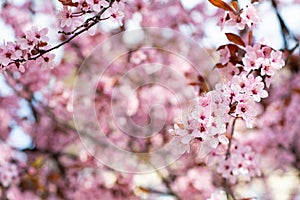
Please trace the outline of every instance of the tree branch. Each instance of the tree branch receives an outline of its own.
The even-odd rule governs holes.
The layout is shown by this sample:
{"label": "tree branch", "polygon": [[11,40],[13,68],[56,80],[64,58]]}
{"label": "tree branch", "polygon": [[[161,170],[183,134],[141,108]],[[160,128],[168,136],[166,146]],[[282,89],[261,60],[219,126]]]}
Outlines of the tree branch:
{"label": "tree branch", "polygon": [[[90,18],[89,18],[80,26],[76,28],[71,33],[70,31],[70,35],[73,34],[71,37],[57,45],[49,49],[45,50],[40,50],[38,55],[37,56],[26,59],[21,59],[15,60],[12,62],[8,64],[8,66],[12,64],[19,63],[20,63],[31,60],[35,60],[47,53],[59,48],[64,45],[68,43],[78,36],[84,32],[88,31],[88,30],[101,21],[104,20],[109,19],[107,18],[101,19],[102,14],[112,5],[115,0],[111,0],[109,7],[104,8],[94,16]],[[78,29],[83,28],[80,31],[76,32]],[[61,33],[63,32],[58,32]],[[86,27],[84,28],[82,27]]]}
{"label": "tree branch", "polygon": [[281,33],[284,44],[284,48],[288,50],[289,49],[288,45],[288,41],[287,39],[288,35],[290,37],[298,43],[298,41],[296,37],[294,35],[289,29],[283,19],[279,12],[277,4],[275,0],[271,0],[272,5],[274,9],[280,25],[281,29]]}
{"label": "tree branch", "polygon": [[[225,157],[225,160],[228,160],[230,156],[230,151],[233,137],[234,133],[234,129],[237,118],[234,118],[233,122],[232,123],[231,132],[228,145]],[[229,199],[229,196],[231,196],[234,200],[235,198],[232,192],[230,191],[229,191],[227,183],[227,179],[225,178],[223,178],[224,189],[225,189],[227,199]]]}

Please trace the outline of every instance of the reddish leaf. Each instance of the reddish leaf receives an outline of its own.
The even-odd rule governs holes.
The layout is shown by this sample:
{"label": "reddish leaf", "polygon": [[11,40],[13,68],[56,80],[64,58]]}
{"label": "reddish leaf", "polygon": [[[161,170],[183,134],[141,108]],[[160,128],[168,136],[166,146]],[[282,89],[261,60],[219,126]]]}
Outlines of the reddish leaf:
{"label": "reddish leaf", "polygon": [[225,135],[229,140],[232,136],[231,135],[231,133],[225,133]]}
{"label": "reddish leaf", "polygon": [[233,8],[226,3],[221,0],[208,0],[209,2],[215,6],[224,10],[230,11],[234,12]]}
{"label": "reddish leaf", "polygon": [[223,68],[227,66],[225,65],[220,64],[222,63],[218,63],[214,66],[217,68]]}
{"label": "reddish leaf", "polygon": [[223,49],[227,46],[229,50],[232,57],[236,57],[239,52],[244,51],[244,50],[239,47],[235,44],[226,44],[228,45],[223,45],[218,48],[217,50]]}
{"label": "reddish leaf", "polygon": [[198,76],[198,80],[200,84],[198,85],[200,86],[199,91],[200,94],[210,91],[209,87],[206,81],[203,76],[199,75]]}
{"label": "reddish leaf", "polygon": [[255,198],[245,198],[239,200],[257,200],[257,198],[253,197]]}
{"label": "reddish leaf", "polygon": [[233,1],[232,0],[231,5],[237,12],[239,10],[238,6],[238,2],[237,1]]}
{"label": "reddish leaf", "polygon": [[148,193],[150,192],[150,190],[144,187],[138,187],[138,188],[141,192]]}
{"label": "reddish leaf", "polygon": [[300,89],[296,88],[294,88],[293,91],[294,92],[298,94],[300,94]]}
{"label": "reddish leaf", "polygon": [[198,81],[190,82],[189,85],[194,86],[199,86],[199,93],[201,94],[209,91],[209,87],[205,79],[200,75],[198,75]]}
{"label": "reddish leaf", "polygon": [[248,35],[248,45],[251,45],[252,43],[253,38],[253,34],[252,30],[251,30]]}
{"label": "reddish leaf", "polygon": [[40,41],[38,44],[39,47],[44,47],[48,45],[48,43],[46,42]]}
{"label": "reddish leaf", "polygon": [[76,3],[72,2],[72,0],[57,0],[60,2],[64,5],[67,6],[72,6],[77,7],[78,5],[77,1]]}
{"label": "reddish leaf", "polygon": [[197,82],[190,82],[189,85],[193,86],[197,86],[201,84]]}
{"label": "reddish leaf", "polygon": [[225,33],[228,40],[238,45],[246,47],[244,46],[246,46],[244,42],[240,37],[240,36],[237,35],[232,33]]}
{"label": "reddish leaf", "polygon": [[31,54],[34,55],[36,55],[40,52],[36,49],[32,49],[34,50],[31,50]]}
{"label": "reddish leaf", "polygon": [[232,55],[238,52],[239,49],[240,51],[240,47],[236,46],[238,45],[232,44],[226,44],[228,45],[223,45],[218,48],[217,50],[223,49],[227,46],[229,48],[231,55]]}
{"label": "reddish leaf", "polygon": [[[223,48],[228,47],[231,56],[230,57],[230,61],[232,64],[236,64],[240,62],[241,62],[241,58],[244,57],[245,53],[245,50],[244,50],[237,45],[235,44],[225,44],[227,45],[223,45],[217,48],[219,49],[216,50],[225,49]],[[215,67],[217,67],[216,65]]]}

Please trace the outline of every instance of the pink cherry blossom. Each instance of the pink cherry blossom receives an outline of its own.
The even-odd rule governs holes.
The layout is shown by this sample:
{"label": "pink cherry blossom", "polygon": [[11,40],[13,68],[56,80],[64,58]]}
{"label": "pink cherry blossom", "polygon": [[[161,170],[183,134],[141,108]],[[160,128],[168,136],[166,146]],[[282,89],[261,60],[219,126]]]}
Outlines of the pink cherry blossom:
{"label": "pink cherry blossom", "polygon": [[220,61],[222,65],[224,65],[228,63],[231,55],[228,47],[226,45],[224,49],[221,49],[219,50],[220,54]]}
{"label": "pink cherry blossom", "polygon": [[257,114],[257,111],[255,110],[255,106],[253,101],[249,100],[246,99],[250,97],[245,95],[240,95],[239,97],[240,101],[238,102],[237,107],[235,113],[235,114],[237,117],[239,116],[243,118],[243,120],[245,120],[247,127],[252,127],[252,123],[254,118]]}
{"label": "pink cherry blossom", "polygon": [[254,79],[254,77],[255,76],[251,75],[250,74],[249,79],[251,87],[250,91],[251,91],[253,97],[256,102],[261,102],[259,101],[263,98],[267,98],[268,96],[268,92],[265,90],[264,89],[265,86],[261,77],[259,76]]}
{"label": "pink cherry blossom", "polygon": [[271,53],[270,57],[270,61],[271,65],[275,70],[279,70],[283,67],[285,63],[283,59],[283,56],[281,51],[274,51],[274,49]]}
{"label": "pink cherry blossom", "polygon": [[[270,177],[279,172],[283,176],[293,174],[296,178],[300,168],[299,156],[300,152],[299,126],[300,80],[298,47],[292,47],[297,41],[298,36],[289,25],[289,17],[281,13],[287,3],[275,1],[267,7],[279,15],[264,15],[264,5],[260,2],[244,4],[239,1],[238,8],[233,7],[235,2],[223,1],[217,6],[206,1],[200,1],[193,6],[189,2],[172,0],[165,1],[123,0],[112,1],[104,0],[61,0],[34,4],[29,0],[19,1],[6,1],[1,6],[1,20],[13,35],[3,35],[4,40],[0,45],[1,84],[0,99],[0,199],[97,199],[118,200],[159,199],[163,198],[188,200],[208,199],[212,200],[241,199],[274,199],[278,192],[271,190]],[[150,166],[151,174],[123,173],[103,165],[97,159],[120,160],[118,153],[101,147],[98,143],[99,134],[92,135],[93,122],[97,123],[106,138],[115,146],[129,153],[140,153],[136,158],[143,168],[149,163],[156,165],[156,158],[149,153],[158,153],[167,146],[171,152],[163,154],[162,162],[167,161],[173,156],[173,151],[187,152],[170,165],[160,169]],[[77,102],[72,97],[73,85],[78,76],[86,76],[86,84],[99,81],[94,89],[82,84],[80,92],[95,90],[92,98],[85,98],[84,93],[79,95],[85,108],[93,108],[92,112],[83,110],[79,113],[89,124],[73,123],[73,117]],[[279,21],[279,28],[288,44],[288,48],[274,44],[270,41],[262,44],[260,36],[268,38],[268,34],[261,35],[256,27],[261,21]],[[145,31],[146,43],[133,46],[125,44],[122,38],[116,40],[117,34],[139,26]],[[225,37],[224,33],[233,32],[245,42],[245,46],[231,39],[223,41],[216,40],[210,30]],[[300,192],[297,185],[290,183],[291,190],[285,194],[287,199],[296,199]],[[135,130],[150,132],[155,129],[152,136],[141,138],[128,134]],[[150,66],[147,70],[135,74],[124,82],[124,76],[139,68],[141,64]],[[156,36],[148,39],[147,27],[161,27]],[[171,69],[181,76],[179,81],[167,73],[159,73],[165,69]],[[124,107],[116,109],[122,116],[112,112],[117,100]],[[188,36],[188,43],[176,38],[183,33]],[[219,25],[223,31],[212,29],[221,14]],[[200,44],[205,53],[193,48],[193,44]],[[77,131],[82,128],[87,131],[79,137]],[[104,66],[105,70],[101,75],[95,72]],[[164,83],[169,83],[173,88],[163,89]],[[163,51],[165,48],[176,49],[180,52]],[[117,163],[120,167],[127,165],[126,161]],[[153,84],[154,79],[161,81],[159,86]],[[20,141],[29,143],[19,148]],[[114,95],[119,87],[122,93]],[[257,184],[261,186],[259,190],[253,189]],[[136,87],[135,83],[142,83],[142,87]],[[184,92],[190,88],[190,95]],[[61,8],[57,16],[56,8]],[[39,23],[49,18],[49,22]],[[175,88],[176,92],[166,92]],[[96,115],[96,120],[92,120],[92,115]],[[282,49],[276,51],[272,46]],[[92,53],[97,46],[96,55]],[[117,27],[114,21],[122,25]],[[190,98],[182,99],[186,94]],[[214,63],[221,63],[214,68]],[[118,57],[119,52],[125,53]],[[144,85],[148,80],[151,84]]]}
{"label": "pink cherry blossom", "polygon": [[225,160],[218,164],[217,172],[221,174],[224,178],[226,178],[232,183],[236,183],[238,180],[238,178],[243,178],[248,181],[249,181],[251,177],[255,176],[259,176],[261,175],[260,170],[257,165],[257,159],[255,159],[255,155],[250,146],[244,146],[240,144],[235,144],[232,151],[229,159]]}
{"label": "pink cherry blossom", "polygon": [[121,3],[114,3],[108,10],[108,12],[111,17],[111,19],[112,19],[117,22],[121,25],[123,25],[122,19],[124,18],[124,12],[122,10],[123,6],[123,2],[119,2]]}
{"label": "pink cherry blossom", "polygon": [[234,65],[230,62],[226,65],[226,67],[219,69],[220,73],[228,80],[231,80],[233,77],[234,76],[239,74],[239,71],[238,66]]}
{"label": "pink cherry blossom", "polygon": [[92,5],[87,2],[87,0],[74,0],[74,2],[78,3],[78,8],[86,12],[90,10],[92,6]]}
{"label": "pink cherry blossom", "polygon": [[271,64],[269,59],[265,59],[262,64],[261,70],[260,74],[264,76],[264,75],[273,76],[275,73],[275,71]]}
{"label": "pink cherry blossom", "polygon": [[133,52],[131,56],[130,61],[135,64],[139,64],[144,61],[146,60],[147,56],[143,51],[137,51]]}
{"label": "pink cherry blossom", "polygon": [[47,54],[43,55],[43,56],[39,58],[37,62],[41,65],[42,68],[53,68],[54,66],[54,62],[55,54]]}
{"label": "pink cherry blossom", "polygon": [[246,25],[251,28],[255,25],[259,23],[261,21],[256,8],[251,4],[250,4],[243,8],[242,8],[240,12],[236,13],[235,13],[231,11],[225,11],[224,16],[220,18],[218,24],[223,30],[224,26],[234,26],[238,29],[241,30],[245,29],[245,27]]}
{"label": "pink cherry blossom", "polygon": [[4,45],[3,45],[0,50],[0,65],[4,67],[5,67],[9,64],[12,59],[11,56],[12,58],[13,53],[12,49],[8,49],[10,48],[8,47]]}
{"label": "pink cherry blossom", "polygon": [[245,21],[243,22],[249,26],[247,27],[252,27],[254,25],[259,23],[260,21],[260,19],[258,15],[257,9],[251,4],[250,4],[245,7],[247,8],[244,8],[240,16],[241,16],[241,18]]}
{"label": "pink cherry blossom", "polygon": [[50,39],[46,36],[49,30],[47,29],[49,28],[44,28],[39,30],[37,27],[33,26],[30,30],[25,33],[26,35],[26,39],[29,41],[33,42],[33,44],[38,45],[40,41],[46,42]]}
{"label": "pink cherry blossom", "polygon": [[105,0],[87,0],[86,2],[91,5],[91,7],[94,11],[98,12],[102,9],[100,8],[105,8],[109,6],[109,3]]}
{"label": "pink cherry blossom", "polygon": [[58,16],[61,21],[60,22],[60,27],[72,27],[72,23],[73,24],[75,19],[73,18],[71,9],[70,9],[66,6],[64,6],[62,10],[59,11]]}
{"label": "pink cherry blossom", "polygon": [[255,70],[259,68],[263,61],[263,58],[261,58],[257,57],[256,53],[252,52],[251,53],[247,53],[243,59],[241,60],[243,60],[244,68],[245,71],[250,72],[251,70]]}

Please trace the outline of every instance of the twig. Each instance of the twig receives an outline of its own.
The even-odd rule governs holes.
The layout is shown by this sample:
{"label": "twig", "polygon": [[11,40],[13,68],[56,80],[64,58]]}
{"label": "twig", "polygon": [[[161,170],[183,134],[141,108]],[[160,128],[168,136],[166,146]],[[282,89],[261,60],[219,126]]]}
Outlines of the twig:
{"label": "twig", "polygon": [[232,140],[234,132],[234,128],[237,118],[234,118],[233,122],[232,123],[231,132],[230,136],[227,150],[225,158],[225,160],[228,160],[230,156],[230,150],[232,142]]}
{"label": "twig", "polygon": [[139,187],[140,190],[141,188],[141,190],[146,192],[149,193],[153,193],[161,195],[165,195],[174,196],[174,194],[173,193],[165,192],[150,188],[143,187]]}
{"label": "twig", "polygon": [[[225,157],[225,160],[228,160],[230,156],[230,150],[232,142],[234,131],[234,129],[237,118],[234,118],[233,122],[232,123],[231,132],[228,145]],[[231,196],[234,200],[235,198],[232,192],[229,191],[227,184],[227,179],[225,178],[223,178],[224,189],[225,189],[227,200],[229,199],[229,196]]]}
{"label": "twig", "polygon": [[275,9],[276,15],[280,24],[281,29],[281,33],[284,44],[285,49],[288,49],[288,46],[287,35],[289,36],[294,40],[298,42],[297,38],[294,35],[288,28],[280,14],[278,9],[277,4],[275,0],[271,0],[273,8]]}
{"label": "twig", "polygon": [[154,169],[157,174],[161,179],[162,181],[165,185],[169,191],[167,194],[174,196],[177,200],[181,200],[180,196],[178,196],[174,190],[172,188],[170,184],[170,181],[165,177],[161,174],[159,170],[155,168],[156,167],[152,165]]}

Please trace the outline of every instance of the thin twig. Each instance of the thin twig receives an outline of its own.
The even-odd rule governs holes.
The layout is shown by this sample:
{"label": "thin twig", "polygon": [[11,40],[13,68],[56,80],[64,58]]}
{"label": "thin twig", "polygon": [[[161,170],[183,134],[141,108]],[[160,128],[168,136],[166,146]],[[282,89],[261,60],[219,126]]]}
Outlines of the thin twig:
{"label": "thin twig", "polygon": [[[225,160],[228,160],[230,156],[230,151],[233,137],[234,133],[234,129],[237,118],[234,118],[233,122],[232,123],[231,132],[228,145],[225,157]],[[234,200],[235,198],[232,192],[229,191],[227,184],[227,179],[225,178],[223,178],[224,189],[225,189],[227,200],[229,199],[229,196],[231,196]]]}
{"label": "thin twig", "polygon": [[298,42],[297,38],[294,35],[289,29],[281,16],[278,9],[277,4],[275,0],[271,0],[272,4],[273,7],[276,13],[276,15],[280,24],[281,29],[281,33],[284,44],[285,49],[288,49],[288,45],[287,36],[289,36],[294,40]]}
{"label": "thin twig", "polygon": [[230,150],[232,142],[232,140],[234,132],[234,128],[237,118],[234,118],[233,122],[232,123],[231,132],[230,136],[227,150],[225,158],[225,160],[228,160],[230,156]]}

